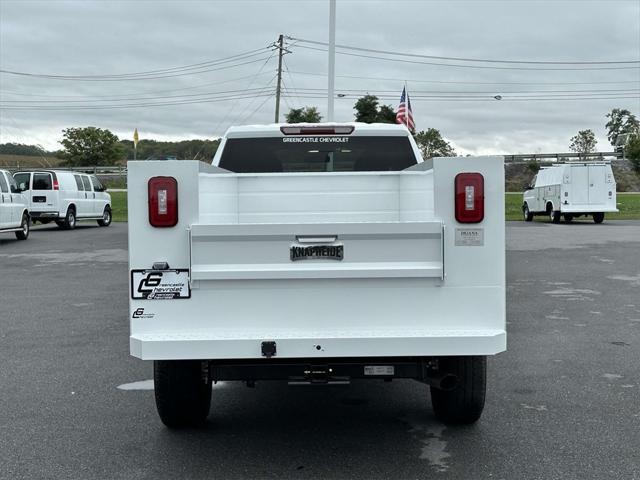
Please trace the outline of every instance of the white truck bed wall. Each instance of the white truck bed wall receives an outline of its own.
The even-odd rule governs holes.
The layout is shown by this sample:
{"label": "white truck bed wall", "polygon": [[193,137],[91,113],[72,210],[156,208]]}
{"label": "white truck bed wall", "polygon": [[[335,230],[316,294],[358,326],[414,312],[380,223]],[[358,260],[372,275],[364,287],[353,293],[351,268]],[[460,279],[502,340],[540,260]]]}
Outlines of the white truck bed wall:
{"label": "white truck bed wall", "polygon": [[373,222],[395,222],[433,219],[433,172],[384,172],[316,174],[309,173],[293,174],[200,174],[199,187],[201,200],[199,222],[215,224],[288,223]]}
{"label": "white truck bed wall", "polygon": [[[402,172],[325,173],[319,174],[234,174],[194,161],[158,161],[128,162],[130,269],[150,269],[154,262],[167,262],[171,268],[190,269],[192,291],[189,300],[130,300],[131,354],[143,359],[222,358],[261,358],[261,341],[276,340],[279,358],[454,355],[489,355],[506,349],[505,310],[504,174],[502,157],[468,157],[464,158],[438,158]],[[458,224],[454,215],[454,177],[461,172],[480,172],[485,178],[485,218],[480,224]],[[178,181],[179,224],[172,228],[153,228],[148,221],[147,182],[153,176],[172,176]],[[323,260],[289,261],[289,247],[302,237],[333,237],[344,246],[344,261]],[[481,236],[477,245],[456,245],[461,229]]]}

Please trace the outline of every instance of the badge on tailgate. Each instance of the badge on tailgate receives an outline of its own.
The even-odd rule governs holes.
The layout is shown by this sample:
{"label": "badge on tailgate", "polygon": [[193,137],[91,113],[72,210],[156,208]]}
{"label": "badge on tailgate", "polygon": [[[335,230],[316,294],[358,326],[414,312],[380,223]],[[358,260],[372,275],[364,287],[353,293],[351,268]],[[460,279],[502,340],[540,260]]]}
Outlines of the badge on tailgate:
{"label": "badge on tailgate", "polygon": [[176,269],[174,270],[131,270],[131,295],[133,299],[161,300],[190,298],[189,269]]}

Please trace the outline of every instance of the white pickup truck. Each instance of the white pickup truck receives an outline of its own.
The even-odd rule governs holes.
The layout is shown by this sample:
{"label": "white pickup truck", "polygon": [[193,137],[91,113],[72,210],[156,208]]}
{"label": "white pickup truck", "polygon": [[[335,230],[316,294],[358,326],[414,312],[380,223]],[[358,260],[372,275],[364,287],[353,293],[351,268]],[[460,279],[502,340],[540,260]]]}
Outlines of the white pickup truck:
{"label": "white pickup truck", "polygon": [[131,354],[143,360],[153,360],[156,404],[162,422],[171,428],[204,423],[209,411],[213,382],[244,381],[249,387],[262,380],[284,380],[294,384],[348,383],[352,379],[414,379],[429,385],[435,416],[447,423],[475,423],[484,408],[486,384],[486,357],[506,350],[504,177],[502,157],[466,157],[423,159],[405,126],[384,124],[336,123],[231,127],[223,138],[211,165],[195,161],[141,161],[128,163]]}

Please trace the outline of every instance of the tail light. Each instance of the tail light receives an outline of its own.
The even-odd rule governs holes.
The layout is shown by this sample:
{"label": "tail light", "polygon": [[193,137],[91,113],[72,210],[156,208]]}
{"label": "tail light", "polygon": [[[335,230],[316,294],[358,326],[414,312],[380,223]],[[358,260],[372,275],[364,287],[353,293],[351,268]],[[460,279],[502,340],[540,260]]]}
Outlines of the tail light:
{"label": "tail light", "polygon": [[54,179],[53,182],[53,190],[59,190],[59,183],[57,179]]}
{"label": "tail light", "polygon": [[166,227],[174,227],[178,222],[178,196],[177,181],[172,177],[152,177],[148,183],[148,197],[149,221],[152,226],[161,228]]}
{"label": "tail light", "polygon": [[478,223],[482,221],[484,217],[484,177],[479,173],[460,173],[455,178],[455,217],[458,222],[463,223]]}

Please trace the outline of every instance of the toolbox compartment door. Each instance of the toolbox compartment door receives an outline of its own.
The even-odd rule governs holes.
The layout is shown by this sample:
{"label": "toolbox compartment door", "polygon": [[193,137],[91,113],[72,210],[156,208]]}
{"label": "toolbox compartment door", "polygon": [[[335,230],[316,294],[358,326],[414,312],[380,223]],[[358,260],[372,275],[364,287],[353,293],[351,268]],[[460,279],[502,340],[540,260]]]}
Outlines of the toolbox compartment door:
{"label": "toolbox compartment door", "polygon": [[215,225],[193,224],[190,231],[191,281],[226,280],[244,280],[310,279],[329,278],[431,278],[444,279],[443,224],[438,221],[424,222],[332,223],[322,224],[267,224]]}

